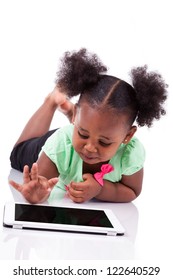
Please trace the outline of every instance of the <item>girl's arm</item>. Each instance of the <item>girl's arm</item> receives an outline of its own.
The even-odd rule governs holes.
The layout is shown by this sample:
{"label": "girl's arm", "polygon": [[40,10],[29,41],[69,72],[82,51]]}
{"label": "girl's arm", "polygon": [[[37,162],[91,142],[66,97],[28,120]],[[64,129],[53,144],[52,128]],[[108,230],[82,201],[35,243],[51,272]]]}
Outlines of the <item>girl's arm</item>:
{"label": "girl's arm", "polygon": [[46,177],[48,179],[50,179],[54,177],[58,177],[59,175],[59,174],[58,170],[56,166],[44,152],[42,152],[38,160],[37,161],[39,173],[40,175]]}
{"label": "girl's arm", "polygon": [[98,199],[103,201],[118,202],[130,202],[136,198],[140,193],[142,189],[143,173],[143,167],[142,169],[135,173],[135,174],[127,176],[123,175],[121,181],[116,183],[113,183],[109,181],[105,180],[104,179],[104,184],[100,192],[96,197]]}
{"label": "girl's arm", "polygon": [[140,193],[142,188],[143,174],[143,169],[141,169],[141,170],[132,175],[128,176],[123,175],[121,181],[116,183],[111,182],[107,180],[104,180],[104,185],[102,186],[94,179],[93,175],[89,174],[84,174],[83,177],[84,181],[82,182],[77,183],[73,182],[69,185],[68,193],[70,198],[75,202],[81,203],[82,202],[95,198],[102,201],[113,202],[130,202],[136,198]]}

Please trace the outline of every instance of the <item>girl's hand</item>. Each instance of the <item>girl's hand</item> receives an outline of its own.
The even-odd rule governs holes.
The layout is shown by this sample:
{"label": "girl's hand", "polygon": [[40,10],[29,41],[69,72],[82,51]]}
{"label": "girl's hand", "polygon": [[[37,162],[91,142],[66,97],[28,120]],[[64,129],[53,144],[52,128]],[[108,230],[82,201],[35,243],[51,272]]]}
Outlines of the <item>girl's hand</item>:
{"label": "girl's hand", "polygon": [[58,181],[58,178],[53,178],[49,180],[46,178],[38,174],[38,166],[35,162],[32,166],[30,173],[28,165],[24,166],[23,175],[23,184],[19,184],[11,180],[9,182],[12,186],[22,194],[28,202],[33,203],[39,203],[45,201],[49,196],[54,186]]}
{"label": "girl's hand", "polygon": [[97,196],[100,192],[102,188],[98,182],[96,181],[92,175],[87,173],[88,174],[84,174],[83,177],[84,182],[74,183],[76,182],[71,182],[68,187],[68,195],[71,199],[73,201],[79,203],[90,200],[91,199]]}

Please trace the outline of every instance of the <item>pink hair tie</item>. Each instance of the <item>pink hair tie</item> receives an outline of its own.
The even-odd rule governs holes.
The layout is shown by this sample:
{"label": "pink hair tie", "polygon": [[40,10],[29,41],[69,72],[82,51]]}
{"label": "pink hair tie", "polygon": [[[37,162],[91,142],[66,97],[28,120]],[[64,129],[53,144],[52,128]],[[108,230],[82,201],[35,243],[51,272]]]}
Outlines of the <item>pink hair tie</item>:
{"label": "pink hair tie", "polygon": [[103,186],[103,179],[104,175],[113,171],[114,169],[112,165],[110,164],[103,164],[101,167],[101,171],[94,174],[94,177],[97,182],[102,186]]}

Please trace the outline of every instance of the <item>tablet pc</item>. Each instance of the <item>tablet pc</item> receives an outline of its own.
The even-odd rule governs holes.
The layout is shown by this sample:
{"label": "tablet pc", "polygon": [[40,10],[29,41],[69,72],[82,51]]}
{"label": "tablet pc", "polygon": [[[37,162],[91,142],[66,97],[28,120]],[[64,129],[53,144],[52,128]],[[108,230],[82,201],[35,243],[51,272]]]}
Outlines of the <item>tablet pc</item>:
{"label": "tablet pc", "polygon": [[61,231],[83,233],[87,233],[109,235],[123,235],[125,231],[123,227],[115,215],[110,209],[88,208],[80,207],[58,206],[46,205],[22,203],[9,202],[5,204],[4,209],[3,226],[18,229],[33,229],[42,230]]}

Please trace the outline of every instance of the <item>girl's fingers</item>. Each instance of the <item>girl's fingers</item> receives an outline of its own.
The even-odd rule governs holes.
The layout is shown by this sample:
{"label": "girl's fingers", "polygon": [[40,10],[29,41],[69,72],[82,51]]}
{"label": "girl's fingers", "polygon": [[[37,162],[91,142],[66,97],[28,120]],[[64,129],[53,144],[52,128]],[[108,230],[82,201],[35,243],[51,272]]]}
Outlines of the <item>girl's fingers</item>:
{"label": "girl's fingers", "polygon": [[27,165],[24,166],[23,173],[23,178],[24,184],[26,184],[30,182],[32,180],[37,180],[38,178],[38,167],[37,163],[33,163],[31,170],[31,173],[29,170],[29,166]]}
{"label": "girl's fingers", "polygon": [[25,165],[23,171],[23,179],[24,183],[28,183],[30,180],[29,167],[30,166]]}
{"label": "girl's fingers", "polygon": [[21,193],[22,193],[26,200],[30,202],[31,203],[36,203],[46,199],[50,194],[50,193],[55,185],[58,181],[58,178],[53,178],[49,180],[48,180],[44,177],[38,175],[38,167],[37,163],[34,163],[31,168],[31,172],[29,174],[29,169],[28,165],[24,166],[23,175],[23,181],[24,181],[22,185],[15,182],[16,181],[10,180],[9,182],[11,186]]}
{"label": "girl's fingers", "polygon": [[82,197],[76,197],[72,195],[69,193],[68,192],[68,196],[73,202],[80,203],[84,202],[84,198]]}
{"label": "girl's fingers", "polygon": [[37,163],[33,163],[31,170],[30,175],[31,180],[37,180],[38,178],[38,167]]}
{"label": "girl's fingers", "polygon": [[84,183],[85,182],[75,183],[72,182],[70,185],[71,189],[73,189],[75,191],[81,191],[81,192],[85,190],[86,187]]}
{"label": "girl's fingers", "polygon": [[48,179],[49,187],[50,188],[52,189],[58,181],[58,178],[54,177],[56,178],[53,178],[49,180]]}
{"label": "girl's fingers", "polygon": [[79,190],[76,186],[72,185],[74,186],[70,186],[68,190],[68,191],[72,197],[73,196],[75,198],[80,198],[84,196],[84,190],[80,189]]}
{"label": "girl's fingers", "polygon": [[21,192],[22,188],[22,185],[19,184],[12,180],[11,181],[10,179],[9,184],[13,187],[18,191]]}

